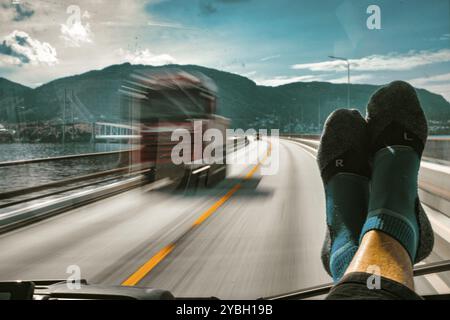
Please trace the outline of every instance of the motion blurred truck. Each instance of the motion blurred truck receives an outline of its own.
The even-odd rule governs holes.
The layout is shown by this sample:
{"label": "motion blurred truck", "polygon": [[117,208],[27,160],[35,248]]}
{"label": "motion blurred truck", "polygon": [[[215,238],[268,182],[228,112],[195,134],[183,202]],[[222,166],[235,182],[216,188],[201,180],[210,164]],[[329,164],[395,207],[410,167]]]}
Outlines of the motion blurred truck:
{"label": "motion blurred truck", "polygon": [[[139,141],[135,141],[139,147],[133,151],[131,158],[132,165],[151,169],[148,177],[150,181],[169,179],[180,187],[195,186],[209,186],[225,178],[227,169],[226,162],[226,130],[229,126],[229,120],[216,114],[217,104],[217,89],[213,81],[202,74],[193,74],[182,71],[167,71],[163,73],[153,74],[140,73],[132,75],[130,80],[126,81],[121,88],[122,97],[121,106],[123,119],[131,126],[139,129]],[[203,134],[209,129],[218,129],[222,134],[221,141],[213,141],[218,147],[214,148],[213,159],[205,158],[204,152],[210,141],[203,140]],[[179,156],[190,159],[181,163],[176,163],[171,155],[175,147],[182,150]],[[174,132],[179,129],[189,133],[189,139],[182,139]],[[184,152],[190,153],[188,158]]]}

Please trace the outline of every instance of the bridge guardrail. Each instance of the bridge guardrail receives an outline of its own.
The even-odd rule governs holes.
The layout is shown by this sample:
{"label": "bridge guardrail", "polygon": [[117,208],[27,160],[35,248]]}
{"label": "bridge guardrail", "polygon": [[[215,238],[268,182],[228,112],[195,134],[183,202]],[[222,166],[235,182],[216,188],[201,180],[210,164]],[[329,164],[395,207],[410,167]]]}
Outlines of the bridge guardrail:
{"label": "bridge guardrail", "polygon": [[[92,153],[45,158],[22,160],[14,161],[0,162],[0,168],[4,168],[24,165],[57,161],[73,160],[89,158],[96,158],[114,155],[119,155],[118,167],[111,169],[73,177],[59,180],[34,186],[4,192],[0,193],[0,201],[55,188],[62,187],[85,181],[92,181],[99,178],[106,178],[109,180],[117,179],[120,175],[126,175],[131,173],[140,174],[150,170],[144,170],[144,165],[129,165],[128,162],[130,153],[139,149],[129,149],[116,151]],[[249,142],[247,137],[234,137],[227,142],[227,153],[234,152],[246,146]],[[57,190],[48,194],[35,196],[29,199],[23,199],[16,201],[4,203],[0,203],[0,209],[11,205],[33,200],[60,193],[76,189],[77,187],[69,187],[61,190]],[[82,187],[105,181],[107,180],[101,180],[92,183],[84,184],[78,187]]]}
{"label": "bridge guardrail", "polygon": [[142,185],[144,181],[141,176],[136,176],[128,179],[90,190],[86,190],[76,194],[66,196],[62,198],[52,199],[34,205],[16,209],[1,215],[0,216],[0,234],[17,228],[55,215],[65,211],[68,209],[73,209],[120,193]]}
{"label": "bridge guardrail", "polygon": [[[422,202],[431,208],[449,217],[450,217],[450,166],[445,165],[438,163],[427,161],[430,158],[426,158],[426,160],[422,161],[419,173],[419,195]],[[319,141],[317,140],[298,138],[290,136],[292,137],[284,137],[289,139],[298,141],[316,151],[319,146]]]}
{"label": "bridge guardrail", "polygon": [[[434,253],[439,257],[443,257],[448,255],[448,245],[450,242],[450,166],[423,160],[419,171],[418,192],[423,207],[433,228],[436,240],[434,249]],[[300,144],[305,150],[315,156],[319,145],[319,140],[309,140],[294,138],[290,139]]]}
{"label": "bridge guardrail", "polygon": [[0,162],[0,167],[8,167],[20,165],[32,164],[37,163],[57,161],[64,160],[71,160],[83,158],[88,158],[106,156],[117,154],[125,154],[133,151],[136,149],[126,149],[128,150],[113,151],[105,152],[89,153],[85,154],[71,155],[54,157],[44,158],[32,159],[20,160]]}
{"label": "bridge guardrail", "polygon": [[[0,200],[8,197],[26,194],[79,181],[87,180],[105,176],[107,178],[100,181],[96,180],[86,184],[73,186],[48,193],[32,196],[31,198],[21,199],[0,205],[0,209],[16,205],[22,203],[41,199],[75,190],[80,189],[78,193],[66,195],[60,198],[46,200],[41,203],[14,209],[0,215],[0,233],[8,231],[36,221],[44,219],[65,211],[71,209],[135,188],[147,183],[142,175],[152,169],[143,169],[142,166],[137,166],[133,169],[126,167],[100,172],[90,175],[72,178],[48,184],[21,190],[0,194]],[[55,161],[81,158],[86,155],[77,155],[52,158],[18,161],[17,165],[21,165],[38,162]],[[247,137],[236,137],[227,147],[227,151],[234,152],[248,145],[249,141]],[[157,181],[152,183],[149,189],[161,187],[170,183],[170,179],[162,179],[168,181]],[[99,156],[117,153],[131,152],[131,150],[124,151],[100,153]],[[123,174],[120,181],[118,176],[109,176],[114,173]],[[95,189],[81,189],[81,188],[97,185]],[[99,185],[101,182],[110,182],[110,184],[104,185]],[[86,154],[88,158],[97,154]],[[13,165],[9,161],[6,166]]]}

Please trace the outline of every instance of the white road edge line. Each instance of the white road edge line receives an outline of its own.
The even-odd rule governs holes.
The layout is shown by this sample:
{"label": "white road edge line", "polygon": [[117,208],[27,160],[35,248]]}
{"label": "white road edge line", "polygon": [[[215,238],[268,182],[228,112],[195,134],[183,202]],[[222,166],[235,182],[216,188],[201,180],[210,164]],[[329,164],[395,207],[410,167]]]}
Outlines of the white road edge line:
{"label": "white road edge line", "polygon": [[317,150],[309,146],[304,144],[297,140],[288,139],[288,141],[294,142],[295,143],[301,147],[301,148],[305,149],[306,153],[310,156],[315,160],[318,158],[315,155],[317,154]]}

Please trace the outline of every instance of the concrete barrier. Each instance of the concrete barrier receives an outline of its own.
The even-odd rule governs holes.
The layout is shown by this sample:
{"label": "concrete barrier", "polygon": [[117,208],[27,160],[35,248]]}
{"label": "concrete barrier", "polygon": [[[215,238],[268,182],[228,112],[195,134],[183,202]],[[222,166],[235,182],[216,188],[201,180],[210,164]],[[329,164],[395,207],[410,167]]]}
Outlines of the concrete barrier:
{"label": "concrete barrier", "polygon": [[424,152],[423,151],[423,156],[428,159],[432,159],[440,161],[450,162],[450,138],[447,136],[430,136],[427,141]]}
{"label": "concrete barrier", "polygon": [[[431,208],[449,217],[450,217],[450,165],[446,165],[444,160],[439,159],[441,163],[429,161],[422,161],[419,173],[419,195],[422,202]],[[307,147],[307,151],[316,154],[320,143],[317,139],[291,138],[289,139],[299,142]],[[435,148],[436,145],[445,146],[439,142],[440,143],[433,142],[431,148]],[[429,154],[431,154],[431,150],[429,149]],[[432,153],[434,155],[439,155],[436,153]],[[428,160],[433,158],[424,158]]]}
{"label": "concrete barrier", "polygon": [[142,185],[146,182],[142,175],[113,183],[93,189],[83,190],[74,194],[55,199],[49,199],[33,205],[15,209],[6,213],[0,214],[0,233],[6,232],[13,229],[50,217],[65,211],[96,201],[106,198]]}
{"label": "concrete barrier", "polygon": [[[418,181],[419,187],[418,193],[423,207],[429,219],[434,231],[436,241],[433,251],[436,256],[444,256],[448,255],[448,251],[450,240],[450,165],[446,164],[427,161],[422,161],[419,173],[419,177]],[[305,151],[310,153],[316,157],[320,141],[307,139],[291,138],[289,139],[296,142],[303,147]]]}

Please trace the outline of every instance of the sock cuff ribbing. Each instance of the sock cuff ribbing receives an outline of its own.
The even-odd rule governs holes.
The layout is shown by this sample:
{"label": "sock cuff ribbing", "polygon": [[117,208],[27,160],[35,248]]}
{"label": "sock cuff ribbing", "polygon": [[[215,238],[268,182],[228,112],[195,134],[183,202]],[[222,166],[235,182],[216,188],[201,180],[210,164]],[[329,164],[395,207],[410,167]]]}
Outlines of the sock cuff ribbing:
{"label": "sock cuff ribbing", "polygon": [[417,251],[419,235],[418,236],[417,231],[404,217],[386,209],[380,209],[375,212],[371,212],[361,231],[360,242],[366,233],[372,230],[377,230],[382,231],[397,240],[407,251],[412,261],[414,262]]}
{"label": "sock cuff ribbing", "polygon": [[351,242],[349,242],[334,252],[333,252],[330,258],[330,270],[334,281],[337,282],[341,279],[353,258],[355,254],[359,247]]}

